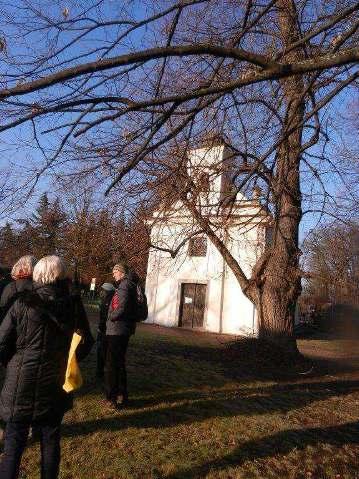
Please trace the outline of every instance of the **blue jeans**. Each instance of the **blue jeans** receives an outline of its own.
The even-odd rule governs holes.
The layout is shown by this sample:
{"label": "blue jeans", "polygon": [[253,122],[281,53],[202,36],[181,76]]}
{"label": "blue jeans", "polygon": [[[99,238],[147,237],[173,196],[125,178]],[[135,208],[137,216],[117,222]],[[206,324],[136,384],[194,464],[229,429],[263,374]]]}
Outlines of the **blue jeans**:
{"label": "blue jeans", "polygon": [[33,426],[33,434],[39,437],[41,446],[41,479],[57,479],[59,471],[60,457],[61,417],[47,421],[46,423],[39,423],[7,422],[4,437],[4,445],[3,456],[0,463],[0,479],[17,479],[19,474],[19,469],[22,455],[26,445],[30,426]]}

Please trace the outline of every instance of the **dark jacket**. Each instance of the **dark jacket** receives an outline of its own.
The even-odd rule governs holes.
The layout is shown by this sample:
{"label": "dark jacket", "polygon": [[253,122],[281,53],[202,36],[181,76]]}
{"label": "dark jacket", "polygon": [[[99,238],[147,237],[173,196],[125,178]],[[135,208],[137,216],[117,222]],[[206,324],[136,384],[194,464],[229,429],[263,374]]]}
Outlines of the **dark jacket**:
{"label": "dark jacket", "polygon": [[99,319],[98,331],[103,334],[107,333],[106,332],[106,325],[108,314],[109,309],[113,295],[114,295],[114,291],[109,291],[101,290],[100,293]]}
{"label": "dark jacket", "polygon": [[[4,274],[1,276],[0,283],[0,298],[5,288],[11,281],[11,277],[8,275]],[[1,270],[1,266],[0,268]]]}
{"label": "dark jacket", "polygon": [[33,282],[31,278],[25,278],[21,279],[18,279],[9,283],[4,289],[1,295],[0,304],[0,323],[5,316],[7,312],[24,291],[28,291],[33,289]]}
{"label": "dark jacket", "polygon": [[136,327],[136,314],[135,310],[136,304],[136,283],[130,280],[127,274],[122,280],[117,283],[117,287],[111,301],[108,314],[108,318],[106,324],[106,335],[127,335],[129,336],[135,333]]}
{"label": "dark jacket", "polygon": [[62,414],[72,406],[72,395],[65,392],[62,388],[64,381],[70,343],[77,321],[77,327],[84,336],[84,340],[80,352],[80,356],[85,356],[89,351],[89,343],[93,343],[86,316],[82,315],[77,299],[69,293],[63,284],[39,286],[21,296],[9,310],[0,327],[0,362],[7,363],[6,376],[0,398],[0,414],[5,421],[11,421],[34,422],[51,418]]}

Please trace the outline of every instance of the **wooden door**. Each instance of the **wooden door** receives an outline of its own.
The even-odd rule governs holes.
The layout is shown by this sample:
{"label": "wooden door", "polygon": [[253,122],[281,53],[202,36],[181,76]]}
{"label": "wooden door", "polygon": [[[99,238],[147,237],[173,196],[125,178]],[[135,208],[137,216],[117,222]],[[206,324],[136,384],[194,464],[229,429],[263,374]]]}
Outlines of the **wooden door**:
{"label": "wooden door", "polygon": [[181,299],[180,306],[179,325],[183,327],[192,328],[198,328],[203,327],[204,315],[205,308],[206,288],[206,284],[190,283],[182,283],[181,288]]}

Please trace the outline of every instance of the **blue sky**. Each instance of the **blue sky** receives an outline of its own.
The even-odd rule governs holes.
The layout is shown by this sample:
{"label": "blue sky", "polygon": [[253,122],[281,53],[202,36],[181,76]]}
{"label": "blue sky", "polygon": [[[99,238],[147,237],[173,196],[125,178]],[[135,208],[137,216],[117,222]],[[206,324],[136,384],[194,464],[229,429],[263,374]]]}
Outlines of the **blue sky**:
{"label": "blue sky", "polygon": [[[31,125],[24,125],[12,130],[0,134],[0,170],[11,172],[11,180],[18,188],[18,200],[24,200],[26,189],[24,185],[26,173],[33,166],[37,168],[46,162],[39,149],[32,139],[32,132]],[[56,192],[51,175],[53,171],[49,170],[40,178],[33,193],[25,205],[18,210],[7,214],[0,215],[0,219],[2,223],[8,219],[13,219],[26,214],[32,210],[36,204],[40,195],[45,191],[55,195],[61,194],[61,190]],[[42,134],[38,137],[45,150],[55,149],[58,142],[57,134]],[[331,111],[344,110],[350,99],[350,89],[340,95],[332,104]],[[303,219],[301,226],[301,238],[316,224],[319,216],[307,214]],[[335,194],[338,189],[342,188],[337,179],[329,173],[326,177],[326,184],[331,193]],[[333,129],[328,147],[331,157],[335,160],[338,138],[337,134]],[[104,12],[105,18],[112,18],[114,7],[121,4],[109,1]],[[39,122],[40,129],[46,130],[52,123],[52,119],[49,117]],[[143,16],[144,11],[142,2],[134,2],[137,17]],[[41,43],[42,37],[38,34],[34,34],[30,39],[31,47]],[[141,45],[141,30],[130,39],[133,44]],[[14,54],[21,52],[21,38],[18,43],[8,47],[13,49]],[[100,187],[97,192],[100,203],[103,197]],[[63,7],[59,1],[57,5],[59,16]],[[76,7],[70,6],[70,14],[75,15]],[[61,89],[55,86],[53,93],[58,94]],[[47,2],[53,10],[54,2]],[[311,151],[315,153],[319,150],[315,146]],[[89,40],[96,41],[96,34]],[[99,40],[103,41],[105,37],[101,36]],[[120,48],[116,53],[122,52]],[[62,94],[65,89],[61,88]],[[87,62],[91,58],[86,58]]]}
{"label": "blue sky", "polygon": [[[1,134],[0,139],[1,156],[0,159],[0,168],[10,169],[13,177],[20,186],[24,180],[24,171],[33,165],[38,168],[38,164],[44,164],[44,159],[42,154],[32,140],[31,129],[27,124]],[[41,179],[39,180],[33,193],[24,206],[1,218],[1,223],[21,217],[25,216],[31,212],[37,204],[39,197],[45,191],[54,197],[59,195],[61,197],[63,192],[60,186],[54,182],[51,170],[42,175]],[[303,218],[301,225],[301,238],[304,238],[308,231],[316,225],[320,218],[322,222],[333,220],[329,217],[325,216],[321,219],[319,214],[306,214]],[[338,191],[343,190],[343,183],[331,173],[324,176],[328,190],[334,195]],[[336,131],[332,130],[328,150],[331,158],[335,161],[339,150],[340,140]],[[345,91],[332,104],[330,110],[336,111],[346,107],[350,102],[351,91]],[[57,139],[55,135],[44,135],[41,139],[42,144],[48,149],[57,143]],[[98,201],[105,204],[104,192],[105,186],[104,184],[103,191],[97,189],[97,195]],[[309,152],[316,153],[319,147],[313,147]],[[25,188],[21,188],[19,197],[21,198]],[[305,184],[302,191],[306,191]],[[47,123],[44,119],[44,128]]]}

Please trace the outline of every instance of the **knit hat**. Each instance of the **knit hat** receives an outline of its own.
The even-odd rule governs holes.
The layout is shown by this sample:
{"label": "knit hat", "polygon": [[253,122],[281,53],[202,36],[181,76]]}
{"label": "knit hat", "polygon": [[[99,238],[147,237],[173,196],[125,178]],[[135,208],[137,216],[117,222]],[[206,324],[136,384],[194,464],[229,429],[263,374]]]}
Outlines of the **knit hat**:
{"label": "knit hat", "polygon": [[113,266],[113,270],[117,270],[125,274],[129,273],[128,272],[128,267],[126,263],[124,262],[119,262]]}
{"label": "knit hat", "polygon": [[116,290],[115,289],[115,288],[112,283],[104,282],[106,283],[102,284],[101,288],[108,292]]}

